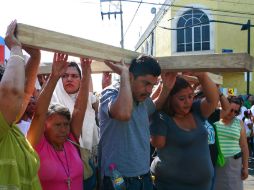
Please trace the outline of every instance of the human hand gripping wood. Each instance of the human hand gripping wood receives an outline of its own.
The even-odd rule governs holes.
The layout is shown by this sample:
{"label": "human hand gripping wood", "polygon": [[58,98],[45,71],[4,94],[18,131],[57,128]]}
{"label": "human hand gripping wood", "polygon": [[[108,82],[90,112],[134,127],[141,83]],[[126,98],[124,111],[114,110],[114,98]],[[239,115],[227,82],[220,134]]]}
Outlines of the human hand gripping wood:
{"label": "human hand gripping wood", "polygon": [[172,89],[174,85],[176,80],[177,72],[162,72],[161,77],[163,85],[163,88],[168,88],[166,89],[170,90]]}
{"label": "human hand gripping wood", "polygon": [[152,98],[157,110],[161,110],[166,101],[167,98],[175,83],[177,74],[176,72],[163,72],[161,75],[162,83],[163,83],[162,87],[155,89],[157,90],[153,93]]}
{"label": "human hand gripping wood", "polygon": [[88,58],[80,58],[80,60],[82,71],[82,76],[86,76],[91,74],[91,67],[92,59]]}
{"label": "human hand gripping wood", "polygon": [[219,97],[218,90],[215,84],[209,77],[207,73],[208,72],[185,72],[182,74],[186,74],[190,76],[194,76],[198,78],[199,82],[202,87],[202,90],[204,94],[204,98],[201,101],[200,107],[201,111],[203,117],[209,117],[214,111],[217,106],[219,101]]}
{"label": "human hand gripping wood", "polygon": [[185,75],[197,77],[199,79],[201,79],[206,75],[208,74],[205,72],[184,72],[181,74]]}
{"label": "human hand gripping wood", "polygon": [[125,72],[128,71],[128,68],[125,63],[123,59],[119,62],[105,61],[104,61],[107,66],[111,68],[114,72],[120,75],[125,71]]}
{"label": "human hand gripping wood", "polygon": [[5,38],[5,42],[8,48],[10,49],[15,46],[20,46],[21,48],[21,43],[19,41],[16,37],[15,35],[15,31],[17,23],[17,22],[15,19],[14,22],[13,20],[9,26],[8,26]]}

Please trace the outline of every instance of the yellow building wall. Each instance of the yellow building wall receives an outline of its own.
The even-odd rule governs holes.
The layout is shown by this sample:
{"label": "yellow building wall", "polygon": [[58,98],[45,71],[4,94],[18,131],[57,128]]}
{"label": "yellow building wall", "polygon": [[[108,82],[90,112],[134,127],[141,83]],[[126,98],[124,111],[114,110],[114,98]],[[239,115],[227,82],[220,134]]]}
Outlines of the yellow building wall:
{"label": "yellow building wall", "polygon": [[[175,6],[172,6],[163,17],[157,26],[163,26],[169,28],[175,28],[171,24],[179,19],[175,16],[179,13],[185,9],[180,6],[189,6],[200,7],[204,9],[210,9],[208,10],[203,10],[208,16],[212,20],[217,20],[229,22],[246,23],[248,19],[252,19],[250,24],[254,25],[254,16],[252,15],[241,14],[231,13],[229,11],[249,13],[254,14],[254,0],[230,0],[226,1],[218,0],[195,0],[197,1],[189,0],[173,0]],[[211,25],[212,35],[211,42],[213,45],[210,53],[222,53],[222,49],[232,49],[234,53],[243,52],[247,52],[247,31],[241,31],[241,26],[239,25],[226,24],[224,23],[212,22]],[[177,32],[172,30],[167,30],[157,27],[155,31],[155,56],[169,56],[175,53],[172,48],[172,44],[176,43],[176,39],[172,39],[172,32]],[[246,83],[244,80],[244,73],[221,73],[223,77],[223,83],[222,87],[227,88],[237,88],[238,94],[246,94]],[[251,55],[254,56],[254,26],[251,29]],[[250,81],[250,93],[254,95],[254,81]],[[221,12],[215,10],[228,10],[229,12]],[[191,52],[194,54],[201,53],[199,52]]]}
{"label": "yellow building wall", "polygon": [[[166,30],[159,27],[157,27],[155,31],[155,46],[156,48],[155,53],[156,51],[155,56],[159,57],[162,56],[171,56],[171,51],[172,53],[171,47],[171,43],[172,41],[171,36],[171,32],[170,30]],[[168,18],[172,17],[171,16],[171,10],[170,10],[164,15],[163,19],[159,22],[159,26],[167,26],[169,27],[171,25],[169,21],[168,22]]]}
{"label": "yellow building wall", "polygon": [[[244,74],[240,72],[236,72],[232,73],[224,73],[223,76],[223,86],[226,88],[237,88],[237,94],[245,94],[247,93],[246,88],[247,90],[247,84],[245,80],[244,82]],[[253,74],[252,76],[252,81],[250,83],[250,89],[254,89]]]}
{"label": "yellow building wall", "polygon": [[[231,10],[237,12],[245,12],[254,13],[254,0],[245,0],[237,1],[239,0],[221,1],[214,1],[202,0],[198,1],[186,0],[176,0],[174,3],[177,7],[172,7],[171,11],[165,16],[167,16],[166,20],[169,20],[170,18],[177,19],[175,14],[179,11],[183,10],[183,7],[178,7],[178,5],[199,7],[211,9],[203,12],[208,12],[208,17],[213,20],[217,20],[231,22],[243,23],[247,23],[248,15],[244,15],[240,14],[219,12],[214,10]],[[232,49],[234,53],[243,52],[247,52],[247,31],[241,31],[241,26],[229,24],[214,22],[210,24],[212,29],[213,26],[213,35],[212,39],[214,44],[214,53],[222,53],[222,49]],[[246,94],[246,88],[247,84],[244,80],[244,73],[221,73],[223,77],[223,83],[222,87],[227,88],[237,88],[238,94]],[[254,56],[254,28],[251,28],[251,55]],[[158,35],[157,38],[165,38],[164,36],[175,31],[167,31]],[[250,93],[254,95],[254,83],[252,80],[250,83]],[[159,52],[163,51],[162,45],[156,44],[156,48],[159,47],[158,50]],[[254,26],[254,19],[250,20]],[[165,26],[166,22],[162,25]],[[162,39],[160,43],[163,43]],[[168,27],[170,28],[170,24]]]}
{"label": "yellow building wall", "polygon": [[[222,49],[232,49],[234,53],[243,52],[247,52],[247,30],[241,32],[241,26],[237,25],[228,24],[220,23],[215,23],[215,53],[222,53]],[[236,88],[239,95],[240,94],[247,94],[247,83],[244,79],[244,73],[222,73],[224,81],[222,87],[229,88]],[[242,1],[234,1],[237,2],[233,4],[231,3],[227,3],[218,1],[216,9],[228,10],[232,10],[240,12],[247,12],[254,13],[254,5],[250,5],[254,3],[253,1],[240,0]],[[222,16],[218,15],[214,18],[217,20],[221,20],[231,22],[243,23],[247,23],[248,15],[240,15],[238,14],[222,13],[230,16]],[[254,53],[254,28],[251,28],[251,49],[250,53],[253,57]],[[250,93],[254,95],[254,82],[250,80]],[[254,23],[254,20],[250,21]]]}

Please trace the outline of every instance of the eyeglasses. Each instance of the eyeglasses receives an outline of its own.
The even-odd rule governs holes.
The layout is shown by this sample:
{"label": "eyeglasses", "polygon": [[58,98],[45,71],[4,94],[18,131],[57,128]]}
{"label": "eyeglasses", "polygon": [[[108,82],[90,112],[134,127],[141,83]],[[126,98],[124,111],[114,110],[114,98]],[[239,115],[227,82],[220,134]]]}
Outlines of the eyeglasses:
{"label": "eyeglasses", "polygon": [[80,78],[81,77],[77,74],[66,74],[66,73],[61,77],[64,79],[68,79],[70,77],[76,79]]}
{"label": "eyeglasses", "polygon": [[230,109],[232,110],[229,112],[234,113],[236,114],[234,115],[238,115],[239,114],[239,110]]}

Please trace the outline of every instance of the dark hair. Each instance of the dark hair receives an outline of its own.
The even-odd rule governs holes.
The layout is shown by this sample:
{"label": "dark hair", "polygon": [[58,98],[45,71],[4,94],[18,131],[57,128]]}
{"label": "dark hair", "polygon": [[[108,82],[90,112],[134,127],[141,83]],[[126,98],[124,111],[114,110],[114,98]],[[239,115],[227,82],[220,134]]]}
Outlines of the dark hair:
{"label": "dark hair", "polygon": [[242,104],[240,99],[239,98],[235,96],[231,96],[230,98],[230,96],[227,98],[230,104],[233,103],[239,105],[238,113],[239,112],[240,113],[241,112],[241,108]]}
{"label": "dark hair", "polygon": [[171,91],[170,92],[169,96],[168,96],[165,104],[164,105],[162,110],[170,116],[174,116],[175,113],[171,106],[171,97],[183,89],[190,88],[192,89],[192,87],[188,81],[183,78],[179,76],[177,76],[176,79],[175,83]]}
{"label": "dark hair", "polygon": [[189,82],[180,76],[177,76],[176,79],[175,83],[171,91],[170,90],[170,94],[171,96],[176,94],[177,93],[181,90],[189,87],[192,88]]}
{"label": "dark hair", "polygon": [[132,61],[129,68],[129,72],[131,72],[134,76],[135,78],[139,76],[149,75],[158,76],[161,74],[161,69],[159,63],[158,65],[158,61],[154,58],[150,56],[144,55],[142,55],[137,58],[132,60]]}
{"label": "dark hair", "polygon": [[0,65],[0,82],[2,78],[5,70],[5,67],[2,65]]}
{"label": "dark hair", "polygon": [[76,68],[79,74],[79,75],[81,79],[81,71],[77,63],[72,61],[73,62],[70,62],[68,63],[68,67],[72,67]]}
{"label": "dark hair", "polygon": [[246,110],[245,112],[244,110],[244,116],[245,118],[249,118],[251,115],[251,111],[250,110]]}
{"label": "dark hair", "polygon": [[244,102],[243,96],[242,95],[238,95],[237,98],[240,100],[241,104],[242,106]]}
{"label": "dark hair", "polygon": [[226,99],[228,99],[229,103],[233,103],[237,104],[241,106],[241,102],[240,98],[239,98],[235,96],[230,96]]}

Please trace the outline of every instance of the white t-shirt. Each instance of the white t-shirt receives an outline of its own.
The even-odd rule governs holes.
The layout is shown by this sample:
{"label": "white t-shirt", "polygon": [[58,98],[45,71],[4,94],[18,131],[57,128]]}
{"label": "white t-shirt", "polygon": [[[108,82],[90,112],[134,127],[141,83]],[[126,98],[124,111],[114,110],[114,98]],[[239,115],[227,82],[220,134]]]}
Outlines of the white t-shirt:
{"label": "white t-shirt", "polygon": [[27,133],[29,129],[31,124],[31,120],[25,121],[26,120],[21,120],[21,122],[17,124],[18,127],[25,136],[27,136]]}

